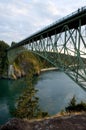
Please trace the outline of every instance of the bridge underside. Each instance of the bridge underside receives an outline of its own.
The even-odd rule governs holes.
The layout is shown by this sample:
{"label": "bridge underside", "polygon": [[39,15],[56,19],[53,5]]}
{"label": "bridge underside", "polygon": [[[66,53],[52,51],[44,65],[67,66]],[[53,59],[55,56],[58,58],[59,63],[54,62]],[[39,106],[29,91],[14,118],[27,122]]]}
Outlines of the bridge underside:
{"label": "bridge underside", "polygon": [[[83,17],[79,17],[78,15],[78,13],[76,18],[74,17],[72,21],[70,18],[70,22],[66,21],[57,26],[55,26],[48,30],[45,30],[46,33],[41,32],[40,34],[32,36],[29,38],[21,42],[13,48],[8,51],[8,60],[11,65],[17,55],[24,51],[30,51],[44,58],[54,65],[54,66],[59,68],[62,72],[63,71],[70,77],[78,84],[83,87],[86,88],[86,23],[86,12],[84,15],[82,12],[81,16]],[[74,21],[75,19],[75,23]]]}

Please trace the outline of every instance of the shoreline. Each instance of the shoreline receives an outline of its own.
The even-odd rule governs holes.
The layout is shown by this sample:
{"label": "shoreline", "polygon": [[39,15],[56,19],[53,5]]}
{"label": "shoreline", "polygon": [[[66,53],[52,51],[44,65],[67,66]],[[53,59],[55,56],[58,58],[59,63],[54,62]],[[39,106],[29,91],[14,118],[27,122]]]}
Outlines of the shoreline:
{"label": "shoreline", "polygon": [[51,67],[49,68],[45,68],[40,70],[40,74],[42,72],[50,71],[59,70],[59,68],[57,67]]}
{"label": "shoreline", "polygon": [[[41,69],[39,73],[33,74],[37,76],[39,75],[43,72],[52,71],[59,70],[59,68],[55,67],[49,67],[51,68],[47,68]],[[17,79],[10,77],[10,78],[7,76],[1,76],[0,79],[15,80],[25,77],[26,75],[25,76],[23,75],[20,77],[15,78]]]}
{"label": "shoreline", "polygon": [[65,115],[58,115],[53,117],[49,117],[42,119],[35,119],[31,120],[25,119],[13,118],[4,124],[0,126],[0,129],[3,130],[16,130],[14,129],[19,130],[29,130],[27,129],[32,130],[76,130],[76,129],[80,130],[84,129],[82,130],[86,130],[86,113],[84,112],[80,113],[74,113],[70,114],[72,113]]}

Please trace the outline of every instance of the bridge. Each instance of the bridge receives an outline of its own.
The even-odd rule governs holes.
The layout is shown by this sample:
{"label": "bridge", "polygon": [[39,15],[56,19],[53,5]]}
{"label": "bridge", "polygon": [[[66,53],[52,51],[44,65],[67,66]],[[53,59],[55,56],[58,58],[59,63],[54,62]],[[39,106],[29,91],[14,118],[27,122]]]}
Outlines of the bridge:
{"label": "bridge", "polygon": [[17,55],[24,51],[30,51],[44,58],[54,65],[53,66],[57,67],[62,71],[63,71],[76,82],[76,83],[84,88],[86,88],[86,7],[83,7],[81,8],[67,16],[62,18],[50,25],[46,27],[31,35],[25,39],[12,46],[7,50],[8,52],[8,56],[9,64],[12,64]]}

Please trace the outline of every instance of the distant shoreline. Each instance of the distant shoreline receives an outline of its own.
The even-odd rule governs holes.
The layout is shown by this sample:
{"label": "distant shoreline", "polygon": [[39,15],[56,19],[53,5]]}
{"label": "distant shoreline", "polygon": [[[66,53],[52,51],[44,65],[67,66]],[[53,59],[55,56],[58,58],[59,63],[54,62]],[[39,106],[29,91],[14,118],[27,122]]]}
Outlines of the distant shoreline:
{"label": "distant shoreline", "polygon": [[51,67],[49,68],[41,69],[40,72],[50,71],[55,70],[59,70],[59,68],[57,67]]}

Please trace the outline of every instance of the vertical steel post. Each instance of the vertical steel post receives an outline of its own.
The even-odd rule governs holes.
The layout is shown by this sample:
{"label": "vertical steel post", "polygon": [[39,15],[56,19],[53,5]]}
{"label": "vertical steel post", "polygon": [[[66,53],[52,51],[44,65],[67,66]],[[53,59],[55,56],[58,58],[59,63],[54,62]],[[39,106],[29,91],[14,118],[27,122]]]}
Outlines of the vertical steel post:
{"label": "vertical steel post", "polygon": [[80,60],[79,62],[80,58],[80,40],[81,28],[81,19],[79,19],[79,25],[78,29],[79,33],[78,35],[78,39],[77,52],[77,74],[76,79],[78,83],[79,78],[78,80],[78,75],[80,67]]}

